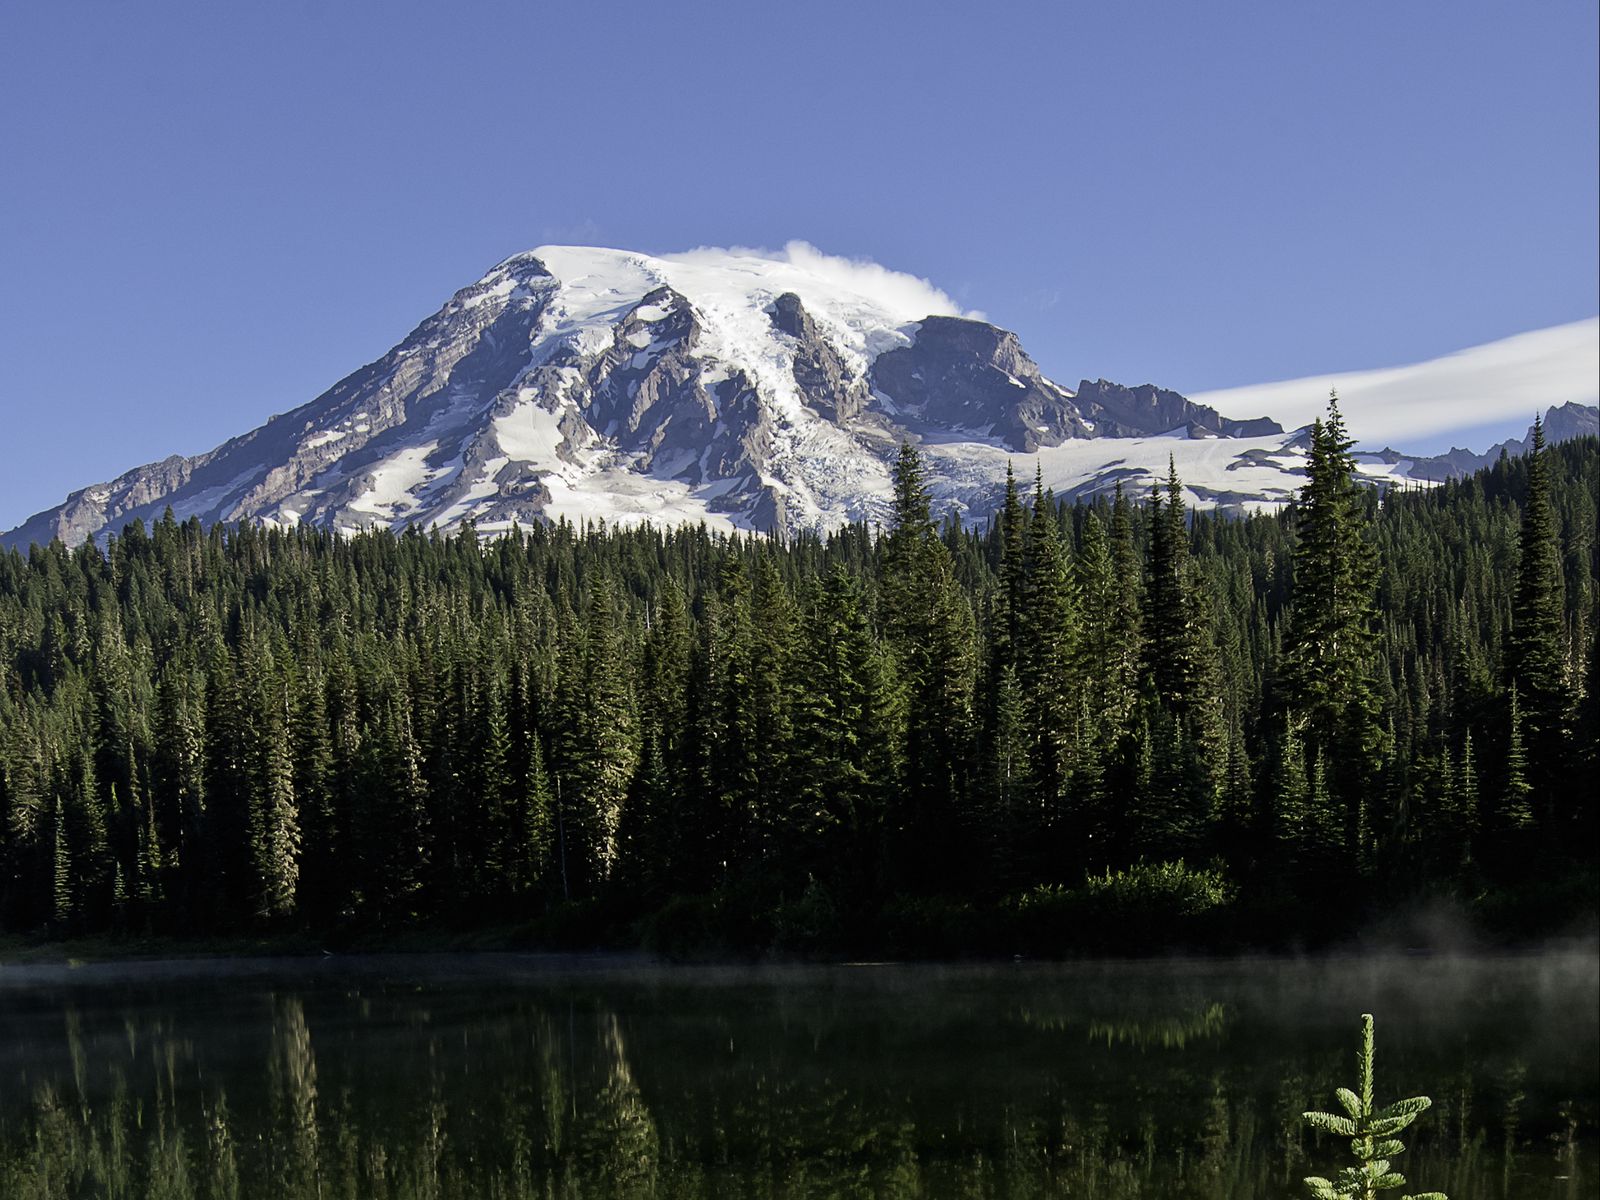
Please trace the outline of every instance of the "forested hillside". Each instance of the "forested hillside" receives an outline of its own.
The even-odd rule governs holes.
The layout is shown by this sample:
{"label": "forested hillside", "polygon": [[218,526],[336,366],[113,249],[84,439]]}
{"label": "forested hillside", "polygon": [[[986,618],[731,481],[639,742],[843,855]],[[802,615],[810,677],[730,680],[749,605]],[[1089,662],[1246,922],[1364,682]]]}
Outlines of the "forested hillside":
{"label": "forested hillside", "polygon": [[129,527],[104,550],[53,545],[0,556],[0,926],[55,936],[114,931],[184,934],[303,930],[352,940],[404,926],[523,928],[529,938],[739,949],[1049,952],[1241,938],[1273,941],[1346,932],[1396,903],[1443,895],[1503,916],[1508,896],[1561,895],[1513,910],[1528,932],[1592,903],[1596,837],[1596,513],[1600,443],[1580,439],[1427,491],[1378,497],[1351,479],[1348,441],[1335,409],[1317,428],[1306,490],[1288,514],[1237,519],[1186,511],[1178,479],[1156,494],[1067,507],[1023,480],[988,530],[968,531],[931,513],[916,451],[901,452],[893,527],[779,541],[681,530],[533,527],[483,543],[470,525],[453,536],[207,528],[194,521]]}

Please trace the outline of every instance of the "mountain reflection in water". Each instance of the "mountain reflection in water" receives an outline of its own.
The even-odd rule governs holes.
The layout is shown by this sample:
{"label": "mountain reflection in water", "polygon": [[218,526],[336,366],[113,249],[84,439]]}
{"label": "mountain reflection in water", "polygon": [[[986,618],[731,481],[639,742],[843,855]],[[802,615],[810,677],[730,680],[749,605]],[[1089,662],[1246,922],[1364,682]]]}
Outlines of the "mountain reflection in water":
{"label": "mountain reflection in water", "polygon": [[1378,1015],[1380,1090],[1435,1098],[1400,1164],[1414,1185],[1462,1200],[1594,1196],[1596,1165],[1598,960],[1590,951],[1535,957],[977,967],[666,968],[515,956],[0,968],[0,1197],[40,1197],[380,1197],[1065,1197],[1251,1200],[1302,1195],[1301,1176],[1332,1165],[1343,1149],[1304,1131],[1298,1113],[1326,1104],[1348,1075],[1358,1012]]}

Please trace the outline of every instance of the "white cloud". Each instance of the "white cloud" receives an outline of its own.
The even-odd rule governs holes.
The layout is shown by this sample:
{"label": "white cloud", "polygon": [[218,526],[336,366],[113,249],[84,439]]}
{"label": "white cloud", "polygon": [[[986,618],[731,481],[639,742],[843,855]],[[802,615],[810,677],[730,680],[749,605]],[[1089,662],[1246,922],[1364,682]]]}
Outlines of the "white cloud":
{"label": "white cloud", "polygon": [[793,240],[779,252],[764,248],[734,247],[727,248],[701,247],[690,251],[658,256],[665,262],[719,266],[738,258],[754,258],[787,264],[838,291],[854,294],[906,322],[931,315],[961,316],[984,320],[982,311],[963,309],[951,296],[926,279],[907,273],[892,270],[870,260],[828,255],[806,241]]}
{"label": "white cloud", "polygon": [[871,260],[846,258],[826,254],[805,241],[791,241],[785,247],[782,257],[792,264],[835,282],[837,286],[856,291],[888,307],[917,312],[921,315],[963,316],[980,320],[985,318],[979,310],[964,310],[953,298],[926,279],[886,268]]}
{"label": "white cloud", "polygon": [[1393,368],[1347,372],[1198,393],[1190,398],[1230,417],[1270,416],[1290,428],[1307,424],[1325,411],[1329,391],[1336,388],[1348,428],[1367,446],[1392,445],[1422,453],[1444,448],[1452,434],[1498,426],[1520,436],[1536,413],[1570,402],[1600,404],[1600,317],[1505,338],[1421,363]]}

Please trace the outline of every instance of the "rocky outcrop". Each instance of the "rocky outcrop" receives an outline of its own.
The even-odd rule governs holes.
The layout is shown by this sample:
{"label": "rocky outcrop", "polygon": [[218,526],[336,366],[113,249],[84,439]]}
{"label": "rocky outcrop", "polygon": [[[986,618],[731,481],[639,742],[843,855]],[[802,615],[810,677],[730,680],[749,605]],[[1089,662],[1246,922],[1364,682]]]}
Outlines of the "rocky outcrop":
{"label": "rocky outcrop", "polygon": [[1044,378],[1013,333],[980,321],[931,316],[918,324],[913,344],[881,354],[872,366],[872,388],[890,399],[896,414],[905,414],[932,425],[994,437],[1018,452],[1030,452],[1042,445],[1058,445],[1064,438],[1093,436],[1093,430],[1080,419],[1069,392]]}
{"label": "rocky outcrop", "polygon": [[[1522,439],[1508,439],[1480,454],[1464,448],[1453,448],[1444,454],[1429,456],[1412,456],[1387,448],[1374,457],[1388,464],[1409,462],[1408,473],[1411,478],[1436,482],[1459,478],[1495,464],[1502,454],[1517,458],[1532,450],[1533,430],[1531,425]],[[1543,418],[1544,440],[1548,446],[1581,437],[1593,437],[1600,433],[1600,409],[1571,402],[1548,409]]]}
{"label": "rocky outcrop", "polygon": [[856,375],[835,348],[821,335],[799,296],[789,291],[777,297],[769,311],[774,328],[788,339],[792,354],[792,367],[796,384],[805,403],[826,419],[832,421],[849,421],[860,415],[870,401],[870,388],[866,380]]}
{"label": "rocky outcrop", "polygon": [[1282,426],[1269,419],[1231,420],[1223,417],[1210,407],[1196,404],[1176,392],[1147,384],[1136,387],[1128,387],[1101,379],[1094,381],[1082,380],[1075,395],[1075,403],[1082,418],[1090,423],[1098,436],[1125,437],[1154,435],[1183,428],[1190,437],[1259,437],[1282,433]]}

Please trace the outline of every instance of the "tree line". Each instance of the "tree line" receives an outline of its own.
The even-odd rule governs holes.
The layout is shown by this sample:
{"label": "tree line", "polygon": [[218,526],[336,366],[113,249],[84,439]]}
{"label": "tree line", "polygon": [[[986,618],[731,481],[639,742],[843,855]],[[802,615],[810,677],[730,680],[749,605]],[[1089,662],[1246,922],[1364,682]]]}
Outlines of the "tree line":
{"label": "tree line", "polygon": [[933,897],[984,905],[1141,863],[1205,863],[1262,904],[1332,881],[1372,898],[1440,891],[1469,896],[1593,867],[1596,734],[1596,440],[1543,447],[1457,482],[1381,496],[1355,479],[1349,438],[1335,404],[1312,429],[1305,487],[1284,513],[1237,518],[1190,510],[1177,472],[1147,496],[1065,502],[1009,477],[998,518],[979,530],[936,515],[918,451],[901,447],[891,524],[782,539],[681,529],[538,525],[486,540],[469,523],[453,534],[210,527],[167,518],[70,551],[59,543],[0,555],[0,926],[11,931],[200,933],[508,924],[590,905],[616,929],[713,898],[767,941],[777,926],[868,929],[885,908]]}

